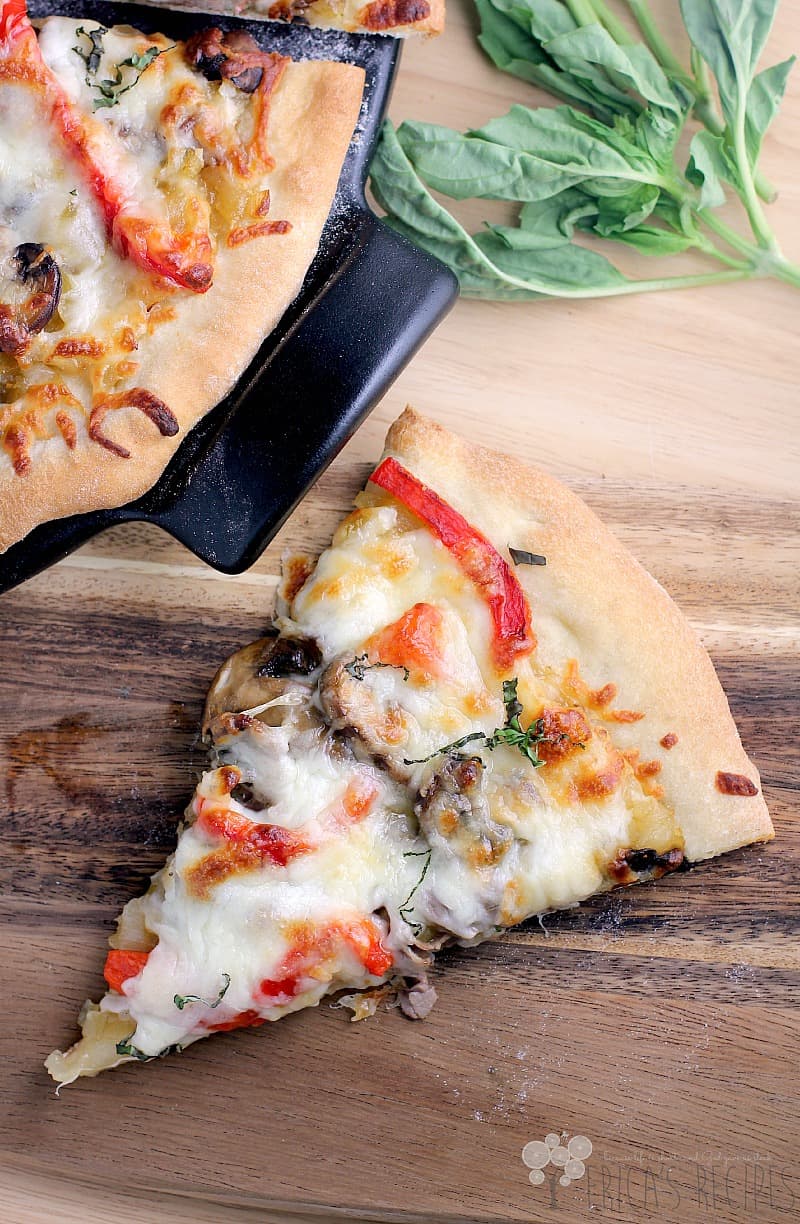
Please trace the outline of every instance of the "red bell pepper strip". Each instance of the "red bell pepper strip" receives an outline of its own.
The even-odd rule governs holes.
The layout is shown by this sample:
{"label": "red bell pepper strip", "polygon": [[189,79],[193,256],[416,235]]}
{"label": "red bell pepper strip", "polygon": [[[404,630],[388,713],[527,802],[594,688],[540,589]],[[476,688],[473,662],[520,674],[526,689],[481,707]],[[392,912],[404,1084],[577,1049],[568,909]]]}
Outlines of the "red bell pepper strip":
{"label": "red bell pepper strip", "polygon": [[124,987],[125,981],[137,976],[144,968],[150,953],[131,950],[119,950],[113,949],[108,952],[103,972],[105,979],[110,988],[121,994],[125,994]]}
{"label": "red bell pepper strip", "polygon": [[226,808],[209,806],[204,803],[196,825],[209,836],[223,839],[234,853],[232,857],[241,859],[243,866],[252,862],[268,862],[284,867],[294,858],[309,851],[312,847],[308,841],[295,830],[272,824],[260,824]]}
{"label": "red bell pepper strip", "polygon": [[[324,927],[305,924],[297,931],[291,947],[278,968],[279,976],[262,980],[258,992],[261,1000],[271,1004],[283,1005],[301,992],[307,979],[311,977],[318,981],[329,981],[333,975],[338,955],[343,946],[354,954],[369,974],[379,977],[384,976],[393,965],[393,956],[381,941],[381,932],[371,919],[366,917],[333,922]],[[327,961],[331,966],[326,978],[323,967]]]}
{"label": "red bell pepper strip", "polygon": [[76,161],[102,210],[109,238],[119,252],[143,269],[177,286],[196,292],[204,292],[210,287],[213,275],[213,254],[208,231],[197,229],[175,234],[167,218],[149,218],[141,215],[136,201],[127,197],[123,185],[115,181],[115,171],[122,149],[111,150],[112,135],[101,121],[85,115],[74,105],[58,79],[42,58],[37,39],[28,17],[25,0],[0,0],[0,78],[24,82],[36,88],[43,107],[48,108],[51,122],[70,156]]}
{"label": "red bell pepper strip", "polygon": [[370,477],[372,482],[393,495],[426,524],[454,557],[466,575],[479,587],[490,609],[494,630],[492,647],[495,664],[502,670],[510,670],[516,657],[530,652],[536,647],[536,639],[531,627],[530,608],[524,592],[508,564],[484,535],[475,528],[433,490],[421,482],[392,457],[387,457]]}

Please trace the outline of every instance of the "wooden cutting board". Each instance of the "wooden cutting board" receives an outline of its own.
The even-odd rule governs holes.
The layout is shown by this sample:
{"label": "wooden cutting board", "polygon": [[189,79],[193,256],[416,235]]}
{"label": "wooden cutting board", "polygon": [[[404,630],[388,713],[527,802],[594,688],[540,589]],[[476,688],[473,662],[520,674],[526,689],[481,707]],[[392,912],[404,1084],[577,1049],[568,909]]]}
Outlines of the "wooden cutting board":
{"label": "wooden cutting board", "polygon": [[[797,294],[773,282],[575,305],[501,305],[461,302],[252,571],[236,579],[217,576],[155,528],[117,528],[1,601],[0,754],[3,788],[2,1164],[4,1221],[284,1221],[339,1218],[403,1221],[792,1221],[799,1217],[797,922],[800,554]],[[482,949],[442,954],[436,976],[440,1000],[428,1021],[413,1025],[391,1010],[357,1026],[327,1003],[269,1029],[217,1037],[175,1057],[80,1083],[56,1097],[40,1063],[51,1048],[70,1041],[81,1000],[100,994],[105,941],[119,908],[163,861],[202,759],[196,735],[204,690],[222,657],[260,633],[269,615],[279,555],[286,546],[322,547],[379,453],[383,431],[407,400],[471,437],[539,462],[578,489],[677,599],[711,651],[774,816],[777,841],[537,922]],[[474,126],[528,91],[487,67],[475,47],[470,17],[455,5],[445,39],[407,48],[393,113]],[[773,213],[790,255],[800,259],[800,75],[796,75],[765,154],[765,171],[783,187]],[[552,1164],[533,1185],[521,1149],[549,1134],[591,1141],[584,1176],[563,1187]],[[800,47],[800,12],[786,2],[771,45],[773,61]]]}

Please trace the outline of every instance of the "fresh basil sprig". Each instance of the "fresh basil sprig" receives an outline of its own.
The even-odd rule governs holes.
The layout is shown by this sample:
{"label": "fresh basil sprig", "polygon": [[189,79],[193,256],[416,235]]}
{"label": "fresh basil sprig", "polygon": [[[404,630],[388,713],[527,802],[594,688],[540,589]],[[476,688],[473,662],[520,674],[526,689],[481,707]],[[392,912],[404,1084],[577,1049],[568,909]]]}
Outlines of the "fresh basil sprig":
{"label": "fresh basil sprig", "polygon": [[[393,227],[452,267],[465,295],[509,300],[550,296],[580,298],[701,285],[772,275],[800,288],[800,268],[784,259],[761,203],[775,194],[759,174],[758,163],[764,134],[777,113],[793,58],[758,73],[755,69],[774,17],[778,0],[681,0],[681,12],[692,43],[691,68],[683,67],[660,30],[646,0],[618,0],[635,20],[644,41],[634,38],[606,0],[475,0],[481,23],[480,44],[497,66],[569,103],[551,108],[516,105],[505,115],[465,134],[434,124],[408,121],[396,130],[386,123],[371,169],[371,189]],[[680,254],[692,248],[720,264],[716,270],[697,274],[632,278],[623,274],[599,249],[579,244],[575,237],[585,234],[630,246],[649,256]],[[491,225],[471,235],[431,191],[452,199],[503,199],[519,205],[516,225]],[[749,218],[752,238],[735,231],[714,211],[726,199],[726,187],[738,194]],[[688,164],[679,141],[690,119],[701,122],[689,145]],[[714,81],[723,113],[716,109]]]}
{"label": "fresh basil sprig", "polygon": [[[505,708],[505,721],[503,727],[497,728],[490,734],[481,731],[470,733],[436,750],[424,758],[403,760],[406,765],[423,764],[441,755],[458,755],[461,748],[470,743],[491,750],[503,745],[515,748],[527,759],[534,768],[539,768],[547,762],[538,755],[537,746],[543,743],[558,744],[569,738],[566,733],[558,732],[554,735],[546,730],[544,719],[540,718],[530,723],[524,730],[519,720],[524,709],[517,696],[518,679],[514,679],[502,682],[502,697]],[[585,748],[584,744],[578,741],[571,741],[577,747]]]}

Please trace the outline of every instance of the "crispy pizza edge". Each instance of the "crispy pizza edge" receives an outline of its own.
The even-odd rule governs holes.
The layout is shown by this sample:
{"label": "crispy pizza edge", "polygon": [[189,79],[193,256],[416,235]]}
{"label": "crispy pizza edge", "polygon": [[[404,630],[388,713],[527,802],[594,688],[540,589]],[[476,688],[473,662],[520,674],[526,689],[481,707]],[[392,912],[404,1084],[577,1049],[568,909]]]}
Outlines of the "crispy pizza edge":
{"label": "crispy pizza edge", "polygon": [[[567,609],[577,664],[590,685],[615,684],[619,705],[643,712],[642,719],[616,728],[613,734],[623,747],[660,762],[659,780],[683,833],[687,861],[699,861],[754,842],[771,840],[774,834],[756,767],[746,754],[725,695],[709,655],[679,607],[580,497],[544,471],[460,438],[409,407],[389,429],[385,448],[504,550],[509,545],[547,555],[547,567],[519,565],[514,571],[530,601],[535,631],[538,611],[549,603]],[[720,789],[719,775],[740,780],[745,793]],[[675,746],[664,747],[660,740],[675,736]],[[557,667],[568,663],[566,657],[551,660]]]}

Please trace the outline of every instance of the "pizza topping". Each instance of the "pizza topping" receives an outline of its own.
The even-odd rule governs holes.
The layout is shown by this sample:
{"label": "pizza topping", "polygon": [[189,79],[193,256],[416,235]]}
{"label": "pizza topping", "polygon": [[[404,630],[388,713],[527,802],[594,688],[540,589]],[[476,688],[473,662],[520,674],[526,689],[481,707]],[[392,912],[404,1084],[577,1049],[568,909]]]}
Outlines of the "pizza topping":
{"label": "pizza topping", "polygon": [[538,721],[541,726],[542,737],[537,743],[537,754],[545,764],[565,758],[576,750],[583,748],[592,735],[592,731],[587,719],[581,711],[575,708],[553,709],[544,708]]}
{"label": "pizza topping", "polygon": [[660,745],[666,750],[671,750],[678,742],[678,738],[677,734],[673,732],[669,732],[660,739]]}
{"label": "pizza topping", "polygon": [[96,400],[89,419],[88,428],[89,437],[107,450],[122,458],[130,458],[130,451],[126,448],[107,437],[102,430],[103,421],[109,412],[128,407],[138,409],[155,425],[162,436],[173,436],[179,432],[179,424],[173,413],[162,400],[143,388],[133,388],[127,391],[100,397]]}
{"label": "pizza topping", "polygon": [[367,671],[376,669],[395,668],[403,672],[403,679],[407,682],[410,677],[409,669],[403,665],[380,661],[370,662],[368,653],[366,652],[355,657],[351,662],[344,665],[345,670],[354,680],[363,681]]}
{"label": "pizza topping", "polygon": [[412,673],[416,681],[430,682],[437,678],[442,679],[446,675],[444,654],[446,625],[444,613],[434,605],[420,601],[404,613],[397,621],[370,637],[365,644],[368,657],[373,656],[382,664],[403,670],[406,681]]}
{"label": "pizza topping", "polygon": [[0,304],[0,351],[17,357],[24,353],[30,344],[31,337],[42,330],[52,318],[60,299],[62,283],[60,270],[54,256],[40,243],[25,242],[17,246],[10,259],[11,276],[2,278],[8,283],[4,286],[3,298],[16,297],[14,281],[29,291],[26,296],[19,302],[3,300]]}
{"label": "pizza topping", "polygon": [[490,609],[493,623],[493,651],[495,662],[502,670],[509,669],[516,657],[529,653],[535,648],[536,640],[531,628],[529,605],[520,585],[510,568],[488,539],[436,493],[420,481],[392,457],[387,457],[372,474],[371,481],[394,496],[424,522],[455,558],[462,569],[480,590]]}
{"label": "pizza topping", "polygon": [[[430,1013],[437,1000],[437,994],[435,989],[427,980],[423,979],[414,983],[410,988],[402,990],[398,993],[398,1001],[400,1009],[407,1018],[413,1020],[425,1019]],[[360,1018],[356,1015],[354,1019]]]}
{"label": "pizza topping", "polygon": [[750,779],[743,775],[718,770],[715,781],[717,789],[723,794],[741,796],[754,796],[758,794],[758,788]]}
{"label": "pizza topping", "polygon": [[308,987],[309,979],[315,984],[329,982],[336,976],[342,954],[353,954],[369,975],[376,977],[383,977],[393,965],[393,957],[382,942],[381,933],[371,918],[334,921],[319,928],[308,922],[299,923],[292,935],[290,949],[277,969],[278,977],[262,979],[258,992],[260,999],[269,1006],[287,1002]]}
{"label": "pizza topping", "polygon": [[383,31],[425,20],[430,16],[431,9],[428,0],[373,0],[360,11],[357,19],[366,29],[374,31]]}
{"label": "pizza topping", "polygon": [[[505,726],[496,729],[490,734],[480,731],[470,733],[436,750],[428,756],[417,760],[405,760],[406,765],[423,764],[439,755],[456,753],[469,743],[491,750],[503,745],[518,749],[534,768],[539,768],[546,763],[547,758],[538,751],[539,745],[548,744],[557,751],[550,755],[558,755],[558,748],[569,738],[562,722],[553,717],[549,721],[549,728],[544,717],[532,721],[525,730],[518,721],[524,708],[517,698],[517,679],[503,682],[502,687],[506,716]],[[569,746],[574,747],[584,747],[584,742],[570,739]],[[585,721],[574,720],[574,726],[583,728]]]}
{"label": "pizza topping", "polygon": [[547,561],[545,556],[528,551],[509,546],[509,552],[515,565],[525,564],[528,565],[545,566]]}
{"label": "pizza topping", "polygon": [[484,764],[479,757],[459,758],[447,760],[420,793],[414,812],[427,839],[434,845],[445,843],[454,854],[474,868],[493,866],[507,852],[514,839],[510,827],[497,822],[492,816],[486,793]]}
{"label": "pizza topping", "polygon": [[111,989],[121,994],[125,994],[124,985],[130,979],[136,977],[140,974],[148,960],[150,953],[141,951],[112,949],[108,953],[103,971],[105,979]]}
{"label": "pizza topping", "polygon": [[354,660],[347,662],[340,659],[332,663],[321,678],[319,692],[321,705],[332,729],[357,735],[373,756],[390,767],[394,776],[405,778],[407,772],[395,770],[392,750],[407,739],[408,731],[402,710],[393,702],[387,702],[368,685],[364,683],[365,673],[361,668],[354,669]]}
{"label": "pizza topping", "polygon": [[246,1009],[227,1021],[211,1024],[203,1023],[203,1027],[209,1032],[226,1032],[248,1027],[256,1027],[266,1023],[266,1018],[261,1016],[259,1012],[253,1009]]}
{"label": "pizza topping", "polygon": [[272,640],[272,645],[256,672],[257,677],[285,677],[291,675],[308,675],[321,665],[322,657],[319,647],[316,642],[309,638],[286,636],[279,636]]}
{"label": "pizza topping", "polygon": [[253,93],[263,80],[265,54],[251,36],[242,30],[224,32],[215,26],[197,33],[187,41],[184,52],[187,62],[210,81],[229,80],[236,88],[245,93]]}
{"label": "pizza topping", "polygon": [[273,4],[267,11],[267,17],[271,20],[284,20],[288,21],[297,16],[301,16],[312,4],[314,0],[278,0],[278,2]]}
{"label": "pizza topping", "polygon": [[[92,103],[92,109],[96,110],[113,106],[118,104],[121,96],[135,86],[143,73],[157,57],[166,51],[175,49],[176,44],[162,49],[154,44],[141,53],[135,52],[129,57],[122,60],[114,67],[114,79],[98,79],[97,73],[103,53],[103,36],[109,31],[104,27],[99,25],[93,29],[88,30],[81,26],[76,29],[76,36],[87,38],[89,47],[74,46],[73,50],[84,60],[87,70],[86,83],[89,87],[97,90],[99,95]],[[133,74],[123,73],[123,69],[131,69]]]}
{"label": "pizza topping", "polygon": [[181,995],[176,993],[173,998],[174,1005],[181,1011],[190,1003],[198,1002],[203,1004],[210,1009],[216,1009],[220,1004],[224,998],[231,984],[231,977],[228,973],[223,973],[224,982],[216,998],[212,1001],[208,1001],[197,995],[193,994]]}
{"label": "pizza topping", "polygon": [[657,879],[668,873],[679,870],[685,866],[685,856],[682,849],[675,847],[661,853],[651,848],[622,850],[608,866],[610,876],[618,883],[623,884],[633,883],[643,879]]}

